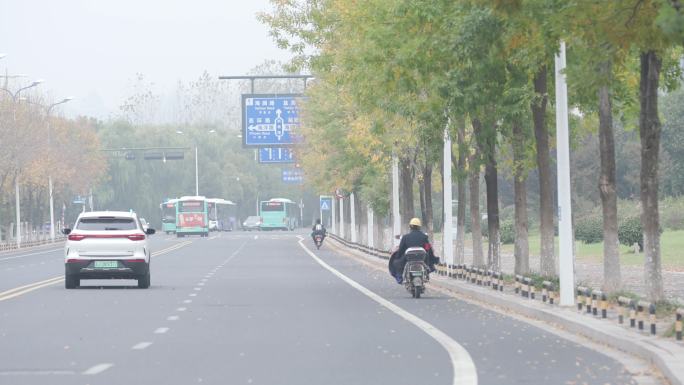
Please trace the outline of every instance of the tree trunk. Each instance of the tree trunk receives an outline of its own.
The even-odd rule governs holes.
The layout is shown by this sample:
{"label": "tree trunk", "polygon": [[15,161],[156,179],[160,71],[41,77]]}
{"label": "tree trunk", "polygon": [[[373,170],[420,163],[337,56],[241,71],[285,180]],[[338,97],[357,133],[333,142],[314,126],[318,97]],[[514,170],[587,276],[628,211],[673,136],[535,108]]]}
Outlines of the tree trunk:
{"label": "tree trunk", "polygon": [[466,195],[466,183],[462,173],[464,172],[465,168],[465,119],[461,118],[458,123],[457,141],[458,145],[458,155],[457,172],[458,176],[457,193],[458,204],[457,211],[457,230],[455,256],[456,264],[464,264],[465,258],[465,217]]}
{"label": "tree trunk", "polygon": [[406,223],[415,216],[413,190],[413,184],[414,178],[412,166],[409,158],[399,158],[400,196],[400,216]]}
{"label": "tree trunk", "polygon": [[500,246],[499,223],[498,196],[497,170],[496,155],[496,127],[494,126],[488,129],[483,127],[481,122],[477,119],[473,119],[472,123],[473,127],[473,131],[480,151],[485,162],[486,201],[487,205],[488,248],[488,253],[487,264],[488,268],[498,270],[500,267]]}
{"label": "tree trunk", "polygon": [[[621,278],[619,252],[617,208],[616,177],[615,148],[613,129],[611,93],[608,86],[603,86],[598,89],[599,109],[599,143],[601,163],[601,171],[599,183],[599,189],[602,203],[604,251],[604,284],[603,289],[608,292],[617,292],[621,287]],[[612,71],[612,65],[609,61],[602,65],[602,70],[608,77]]]}
{"label": "tree trunk", "polygon": [[541,245],[540,252],[540,273],[544,276],[552,276],[556,274],[556,267],[554,251],[554,225],[553,184],[551,172],[551,165],[548,130],[546,124],[546,108],[548,99],[547,88],[547,67],[543,65],[534,77],[534,88],[538,98],[531,105],[536,143],[537,161],[540,189],[540,225]]}
{"label": "tree trunk", "polygon": [[473,252],[473,265],[480,267],[484,266],[484,261],[482,249],[482,237],[480,221],[479,200],[480,165],[477,159],[477,155],[470,156],[470,175],[469,180],[471,229]]}
{"label": "tree trunk", "polygon": [[524,168],[525,158],[525,138],[520,122],[514,120],[512,128],[513,133],[512,142],[514,162],[514,185],[515,207],[515,233],[514,248],[515,268],[514,270],[516,274],[529,274],[529,251],[528,228],[527,206],[526,183],[527,175]]}
{"label": "tree trunk", "polygon": [[645,283],[649,300],[658,302],[664,298],[660,249],[659,215],[658,202],[658,158],[659,154],[661,125],[658,114],[658,97],[659,75],[661,67],[661,60],[655,51],[649,51],[641,54],[640,98],[640,114],[639,121],[641,145],[641,158],[640,195],[642,208],[641,217],[644,239],[645,273]]}

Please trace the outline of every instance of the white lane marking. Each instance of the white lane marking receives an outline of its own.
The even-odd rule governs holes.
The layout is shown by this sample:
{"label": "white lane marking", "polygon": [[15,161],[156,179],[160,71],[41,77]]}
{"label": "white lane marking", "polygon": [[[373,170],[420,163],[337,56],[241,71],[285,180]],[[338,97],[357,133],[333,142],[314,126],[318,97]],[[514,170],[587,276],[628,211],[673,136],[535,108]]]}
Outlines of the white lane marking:
{"label": "white lane marking", "polygon": [[182,302],[188,304],[192,302],[192,300],[188,299],[187,299]]}
{"label": "white lane marking", "polygon": [[152,345],[152,342],[140,342],[132,347],[131,349],[134,350],[141,350],[145,349],[151,345]]}
{"label": "white lane marking", "polygon": [[188,309],[185,307],[180,307],[176,309],[177,311],[182,312],[186,311]]}
{"label": "white lane marking", "polygon": [[156,334],[162,334],[166,333],[169,329],[168,327],[159,327],[161,328],[157,328],[154,332]]}
{"label": "white lane marking", "polygon": [[10,371],[0,371],[0,376],[40,376],[63,375],[73,375],[77,373],[71,370],[12,370]]}
{"label": "white lane marking", "polygon": [[255,235],[254,238],[256,241],[258,239],[258,235]]}
{"label": "white lane marking", "polygon": [[190,294],[189,295],[189,296],[194,297],[198,296],[197,295],[197,293],[192,293]]}
{"label": "white lane marking", "polygon": [[167,320],[170,321],[175,321],[179,319],[179,316],[175,315],[174,315],[167,317]]}
{"label": "white lane marking", "polygon": [[103,372],[108,369],[115,365],[111,363],[102,363],[94,366],[88,369],[81,374],[86,375],[96,375]]}
{"label": "white lane marking", "polygon": [[35,255],[44,254],[52,252],[64,250],[62,248],[58,248],[58,249],[45,250],[45,251],[31,253],[18,255],[9,257],[6,257],[0,258],[0,261],[10,260],[15,259],[22,258]]}
{"label": "white lane marking", "polygon": [[200,287],[195,287],[194,290],[196,291],[200,291],[203,289]]}
{"label": "white lane marking", "polygon": [[477,371],[470,355],[464,348],[448,335],[429,323],[398,306],[382,297],[353,280],[329,265],[318,257],[303,244],[304,237],[298,236],[299,240],[299,244],[306,253],[310,256],[320,265],[342,280],[379,304],[403,318],[417,327],[434,339],[446,350],[450,357],[453,369],[453,375],[452,384],[457,385],[476,385],[478,382]]}
{"label": "white lane marking", "polygon": [[199,286],[203,286],[206,284],[204,282],[200,282],[196,285]]}

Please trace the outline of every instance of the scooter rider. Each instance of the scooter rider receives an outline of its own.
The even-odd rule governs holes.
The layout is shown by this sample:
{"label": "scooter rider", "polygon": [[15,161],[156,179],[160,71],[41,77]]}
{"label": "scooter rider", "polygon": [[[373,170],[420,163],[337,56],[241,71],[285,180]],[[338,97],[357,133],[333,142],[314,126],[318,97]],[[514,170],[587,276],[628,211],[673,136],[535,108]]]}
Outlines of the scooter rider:
{"label": "scooter rider", "polygon": [[397,282],[401,284],[403,279],[402,276],[403,270],[406,262],[404,255],[407,249],[411,247],[421,247],[426,250],[428,257],[427,263],[431,271],[434,271],[434,265],[438,260],[429,241],[428,235],[421,231],[421,222],[419,218],[412,218],[409,223],[410,232],[402,236],[398,250],[394,253],[390,259],[390,272],[397,281]]}
{"label": "scooter rider", "polygon": [[318,233],[319,234],[324,238],[326,237],[327,233],[327,231],[323,225],[320,219],[316,219],[316,222],[312,228],[311,238],[315,241],[315,237]]}

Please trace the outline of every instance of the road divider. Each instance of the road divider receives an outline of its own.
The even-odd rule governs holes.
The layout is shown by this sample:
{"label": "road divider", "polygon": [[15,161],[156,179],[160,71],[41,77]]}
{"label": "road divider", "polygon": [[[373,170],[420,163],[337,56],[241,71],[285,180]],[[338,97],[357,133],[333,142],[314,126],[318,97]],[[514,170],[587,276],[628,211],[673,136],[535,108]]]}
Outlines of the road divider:
{"label": "road divider", "polygon": [[35,290],[52,285],[63,282],[64,278],[63,276],[59,276],[37,282],[0,292],[0,302],[17,297]]}
{"label": "road divider", "polygon": [[354,288],[368,297],[420,329],[440,344],[447,352],[451,360],[453,371],[452,385],[475,385],[479,382],[475,365],[469,353],[459,344],[448,335],[429,323],[380,296],[374,292],[368,289],[329,265],[317,256],[303,244],[304,237],[298,236],[300,247],[321,266]]}

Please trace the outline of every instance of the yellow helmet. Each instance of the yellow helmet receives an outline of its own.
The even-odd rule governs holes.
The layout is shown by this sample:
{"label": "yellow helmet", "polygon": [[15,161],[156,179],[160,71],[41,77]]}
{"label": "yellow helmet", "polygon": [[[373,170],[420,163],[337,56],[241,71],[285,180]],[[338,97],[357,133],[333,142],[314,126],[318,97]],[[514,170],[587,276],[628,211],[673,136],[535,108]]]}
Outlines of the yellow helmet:
{"label": "yellow helmet", "polygon": [[415,218],[415,217],[411,219],[409,223],[410,226],[418,226],[418,227],[422,226],[421,221],[419,218]]}

